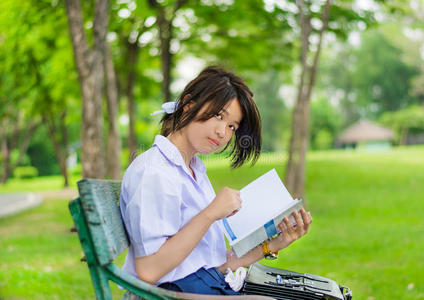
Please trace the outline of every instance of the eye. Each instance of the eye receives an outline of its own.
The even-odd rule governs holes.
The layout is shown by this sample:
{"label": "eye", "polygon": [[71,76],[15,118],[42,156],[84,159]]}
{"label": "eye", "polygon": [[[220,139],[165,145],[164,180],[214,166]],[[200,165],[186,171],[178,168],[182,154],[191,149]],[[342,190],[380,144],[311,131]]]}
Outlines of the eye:
{"label": "eye", "polygon": [[229,125],[230,128],[233,132],[237,130],[236,129],[234,125]]}
{"label": "eye", "polygon": [[217,118],[221,120],[222,118],[222,114],[220,113],[219,112],[216,116]]}

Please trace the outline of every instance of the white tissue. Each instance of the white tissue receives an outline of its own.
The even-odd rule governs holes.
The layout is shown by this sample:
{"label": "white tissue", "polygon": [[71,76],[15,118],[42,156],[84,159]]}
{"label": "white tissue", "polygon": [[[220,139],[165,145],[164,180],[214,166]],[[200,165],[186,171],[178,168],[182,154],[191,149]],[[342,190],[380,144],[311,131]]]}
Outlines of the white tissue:
{"label": "white tissue", "polygon": [[233,273],[230,268],[227,269],[227,273],[225,277],[225,280],[233,290],[237,292],[242,288],[244,281],[246,277],[246,269],[242,267],[240,267]]}

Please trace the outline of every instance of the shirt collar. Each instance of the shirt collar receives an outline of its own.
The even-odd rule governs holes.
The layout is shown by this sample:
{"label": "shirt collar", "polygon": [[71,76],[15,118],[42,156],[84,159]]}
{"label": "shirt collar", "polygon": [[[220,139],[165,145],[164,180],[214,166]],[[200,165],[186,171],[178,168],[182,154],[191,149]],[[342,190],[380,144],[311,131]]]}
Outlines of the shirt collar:
{"label": "shirt collar", "polygon": [[[176,165],[186,168],[185,163],[181,154],[177,147],[167,138],[161,135],[156,135],[154,141],[153,146],[157,146],[163,155],[170,161]],[[206,168],[204,164],[200,158],[196,155],[194,155],[190,163],[190,166],[197,171],[204,173],[206,172]]]}

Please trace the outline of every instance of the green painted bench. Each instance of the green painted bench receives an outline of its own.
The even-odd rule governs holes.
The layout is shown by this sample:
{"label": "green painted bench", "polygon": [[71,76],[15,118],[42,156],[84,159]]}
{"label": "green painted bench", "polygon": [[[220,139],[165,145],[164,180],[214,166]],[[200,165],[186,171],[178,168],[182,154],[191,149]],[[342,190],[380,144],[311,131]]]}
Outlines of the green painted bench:
{"label": "green painted bench", "polygon": [[85,179],[78,182],[79,197],[70,201],[69,207],[85,256],[82,260],[86,261],[88,266],[97,299],[113,299],[108,281],[113,281],[127,291],[122,299],[221,299],[225,298],[238,299],[273,299],[269,297],[249,295],[237,296],[215,296],[173,292],[155,286],[142,281],[124,272],[112,262],[129,247],[129,242],[119,210],[119,202],[121,181]]}

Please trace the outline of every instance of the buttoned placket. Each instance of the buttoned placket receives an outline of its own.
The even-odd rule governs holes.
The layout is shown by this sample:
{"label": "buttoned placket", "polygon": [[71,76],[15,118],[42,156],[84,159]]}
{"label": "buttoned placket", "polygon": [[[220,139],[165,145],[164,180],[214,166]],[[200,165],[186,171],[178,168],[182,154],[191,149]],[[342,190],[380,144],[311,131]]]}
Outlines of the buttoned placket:
{"label": "buttoned placket", "polygon": [[[181,165],[183,169],[190,178],[191,180],[195,185],[197,190],[202,191],[200,192],[204,193],[200,186],[200,180],[202,180],[202,176],[199,176],[199,175],[196,169],[192,167],[193,172],[196,179],[193,176],[190,171],[185,164],[183,164]],[[192,164],[193,160],[197,159],[193,157],[190,163],[190,165]],[[181,158],[182,160],[182,157]]]}

